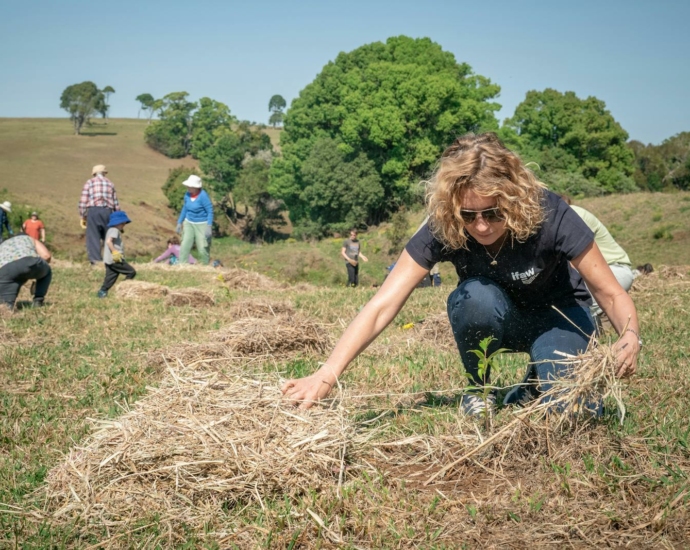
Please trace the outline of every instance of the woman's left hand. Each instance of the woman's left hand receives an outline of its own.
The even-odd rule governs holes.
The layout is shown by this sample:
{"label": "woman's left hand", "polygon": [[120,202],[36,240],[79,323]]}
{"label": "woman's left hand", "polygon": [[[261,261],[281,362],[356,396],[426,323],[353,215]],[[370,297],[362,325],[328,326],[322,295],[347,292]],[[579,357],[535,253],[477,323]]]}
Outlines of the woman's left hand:
{"label": "woman's left hand", "polygon": [[212,227],[209,223],[206,227],[205,233],[205,237],[206,239],[210,239],[212,236]]}
{"label": "woman's left hand", "polygon": [[631,376],[636,373],[637,360],[640,349],[639,340],[636,334],[631,331],[626,331],[614,346],[616,352],[617,366],[616,374],[619,378],[623,378]]}

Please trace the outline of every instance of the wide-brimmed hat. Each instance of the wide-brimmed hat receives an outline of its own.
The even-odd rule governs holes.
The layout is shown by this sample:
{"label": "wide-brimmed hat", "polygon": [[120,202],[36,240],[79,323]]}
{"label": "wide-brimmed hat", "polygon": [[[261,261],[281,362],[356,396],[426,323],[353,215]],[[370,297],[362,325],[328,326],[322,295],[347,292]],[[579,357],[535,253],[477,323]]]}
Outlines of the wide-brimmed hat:
{"label": "wide-brimmed hat", "polygon": [[200,177],[196,175],[192,174],[183,182],[183,185],[190,188],[201,188],[202,186],[202,181]]}
{"label": "wide-brimmed hat", "polygon": [[99,165],[95,165],[92,169],[92,175],[95,175],[99,173],[103,173],[103,174],[107,173],[106,167],[104,165],[100,164]]}
{"label": "wide-brimmed hat", "polygon": [[123,223],[127,224],[132,222],[131,221],[125,212],[120,210],[121,211],[116,211],[111,213],[109,220],[108,227],[114,227]]}
{"label": "wide-brimmed hat", "polygon": [[11,203],[8,201],[4,201],[4,202],[0,204],[0,208],[1,208],[7,212],[10,213],[11,211]]}

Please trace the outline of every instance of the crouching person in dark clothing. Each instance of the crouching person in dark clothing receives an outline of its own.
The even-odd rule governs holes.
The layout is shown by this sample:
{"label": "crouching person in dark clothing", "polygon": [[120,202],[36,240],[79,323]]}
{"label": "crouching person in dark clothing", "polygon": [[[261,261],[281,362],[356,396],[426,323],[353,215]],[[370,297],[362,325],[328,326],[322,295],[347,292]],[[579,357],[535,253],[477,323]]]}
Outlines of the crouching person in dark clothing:
{"label": "crouching person in dark clothing", "polygon": [[103,252],[103,259],[105,266],[105,278],[102,286],[98,293],[98,298],[105,298],[109,290],[116,282],[120,274],[124,275],[126,279],[133,279],[136,275],[135,269],[124,260],[124,248],[122,240],[125,225],[132,222],[124,211],[116,211],[111,213],[105,239],[105,244]]}
{"label": "crouching person in dark clothing", "polygon": [[20,289],[23,284],[32,279],[36,280],[33,302],[33,306],[38,307],[42,306],[52,279],[52,271],[49,265],[51,254],[43,243],[27,235],[22,234],[3,241],[0,245],[0,302],[13,309]]}

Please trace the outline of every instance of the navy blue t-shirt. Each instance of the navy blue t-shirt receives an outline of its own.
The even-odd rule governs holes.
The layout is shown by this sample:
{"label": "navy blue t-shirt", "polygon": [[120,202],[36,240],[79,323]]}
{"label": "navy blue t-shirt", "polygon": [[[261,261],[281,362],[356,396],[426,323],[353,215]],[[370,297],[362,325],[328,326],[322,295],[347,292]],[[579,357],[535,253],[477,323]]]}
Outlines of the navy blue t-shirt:
{"label": "navy blue t-shirt", "polygon": [[545,219],[538,231],[524,242],[518,242],[509,235],[496,258],[497,265],[491,266],[492,259],[484,247],[468,234],[467,249],[451,249],[446,247],[433,236],[427,224],[423,225],[406,245],[407,252],[422,267],[429,269],[438,262],[447,261],[454,265],[460,281],[479,276],[485,277],[493,281],[505,291],[517,307],[524,310],[550,309],[552,305],[560,308],[591,305],[591,297],[579,273],[568,262],[580,255],[594,240],[594,234],[574,211],[554,193],[546,192],[542,202],[545,210]]}

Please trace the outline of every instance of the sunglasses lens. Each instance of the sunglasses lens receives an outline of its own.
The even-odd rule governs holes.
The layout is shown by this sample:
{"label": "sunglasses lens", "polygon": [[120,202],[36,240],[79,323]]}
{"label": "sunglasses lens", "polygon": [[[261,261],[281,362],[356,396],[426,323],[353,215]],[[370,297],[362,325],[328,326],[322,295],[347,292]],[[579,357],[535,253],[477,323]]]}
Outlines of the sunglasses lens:
{"label": "sunglasses lens", "polygon": [[492,223],[499,221],[503,219],[501,216],[499,209],[495,208],[495,209],[486,210],[482,212],[482,216],[487,222]]}
{"label": "sunglasses lens", "polygon": [[465,211],[461,210],[460,213],[462,219],[464,223],[469,224],[473,223],[475,221],[477,213],[475,212],[469,211]]}

